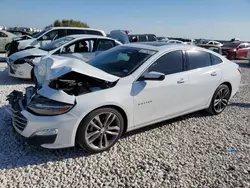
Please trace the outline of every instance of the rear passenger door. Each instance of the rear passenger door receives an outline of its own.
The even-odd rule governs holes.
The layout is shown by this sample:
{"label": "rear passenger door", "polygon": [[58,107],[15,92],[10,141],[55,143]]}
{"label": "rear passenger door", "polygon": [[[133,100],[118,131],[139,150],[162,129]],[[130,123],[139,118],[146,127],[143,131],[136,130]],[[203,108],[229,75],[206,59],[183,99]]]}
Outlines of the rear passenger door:
{"label": "rear passenger door", "polygon": [[204,51],[194,50],[187,50],[186,55],[188,63],[188,67],[189,71],[188,71],[190,87],[189,90],[191,91],[186,94],[191,95],[187,98],[191,98],[190,105],[193,110],[198,109],[206,106],[210,100],[210,99],[213,95],[216,89],[217,88],[222,76],[219,65],[222,61],[219,57]]}

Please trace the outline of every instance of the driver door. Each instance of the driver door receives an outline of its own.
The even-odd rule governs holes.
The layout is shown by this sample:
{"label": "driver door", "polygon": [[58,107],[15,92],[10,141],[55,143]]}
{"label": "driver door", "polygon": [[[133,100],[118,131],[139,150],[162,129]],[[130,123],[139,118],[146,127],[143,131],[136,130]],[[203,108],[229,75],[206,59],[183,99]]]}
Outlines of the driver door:
{"label": "driver door", "polygon": [[165,79],[161,81],[153,81],[146,80],[138,81],[138,80],[133,83],[132,87],[134,99],[134,125],[138,126],[149,123],[154,121],[163,119],[175,116],[183,112],[187,111],[189,106],[187,105],[189,100],[186,96],[190,96],[187,95],[189,83],[188,73],[185,70],[185,65],[182,50],[173,51],[163,55],[152,64],[144,74],[148,72],[154,71],[166,74],[165,75]]}

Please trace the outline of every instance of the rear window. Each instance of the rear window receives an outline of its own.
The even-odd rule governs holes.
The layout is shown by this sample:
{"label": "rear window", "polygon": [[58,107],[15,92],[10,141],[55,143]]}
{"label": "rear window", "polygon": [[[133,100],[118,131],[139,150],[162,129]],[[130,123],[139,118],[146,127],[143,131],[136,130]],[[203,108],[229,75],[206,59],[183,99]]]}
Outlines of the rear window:
{"label": "rear window", "polygon": [[187,52],[189,65],[189,69],[194,69],[206,67],[211,65],[212,64],[211,60],[210,53],[205,52],[201,51],[193,50],[188,50]]}
{"label": "rear window", "polygon": [[[152,35],[148,35],[148,41],[157,41],[157,40],[156,36]],[[163,39],[164,39],[164,38],[163,37]]]}

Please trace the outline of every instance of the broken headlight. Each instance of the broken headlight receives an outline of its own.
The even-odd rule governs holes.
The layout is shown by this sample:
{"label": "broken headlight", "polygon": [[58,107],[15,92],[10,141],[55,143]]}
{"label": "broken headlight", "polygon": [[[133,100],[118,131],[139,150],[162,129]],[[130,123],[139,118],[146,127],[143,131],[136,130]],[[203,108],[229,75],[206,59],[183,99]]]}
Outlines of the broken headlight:
{"label": "broken headlight", "polygon": [[50,116],[62,114],[67,112],[71,109],[72,109],[74,105],[61,102],[55,101],[38,95],[34,97],[27,107],[30,112],[32,112],[37,115],[41,115]]}
{"label": "broken headlight", "polygon": [[13,63],[16,64],[22,64],[27,63],[33,66],[33,59],[34,61],[35,57],[26,57],[24,58],[19,59]]}

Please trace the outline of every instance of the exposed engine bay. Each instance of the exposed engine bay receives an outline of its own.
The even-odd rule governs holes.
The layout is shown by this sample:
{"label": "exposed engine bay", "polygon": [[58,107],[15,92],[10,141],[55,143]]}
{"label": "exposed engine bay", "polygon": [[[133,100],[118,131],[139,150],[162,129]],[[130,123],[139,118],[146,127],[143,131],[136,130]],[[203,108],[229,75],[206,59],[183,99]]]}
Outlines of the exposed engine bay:
{"label": "exposed engine bay", "polygon": [[49,86],[50,88],[54,89],[61,90],[70,95],[74,95],[76,96],[92,92],[110,88],[116,85],[117,81],[113,82],[110,82],[99,79],[85,75],[72,71],[57,78],[50,81]]}

